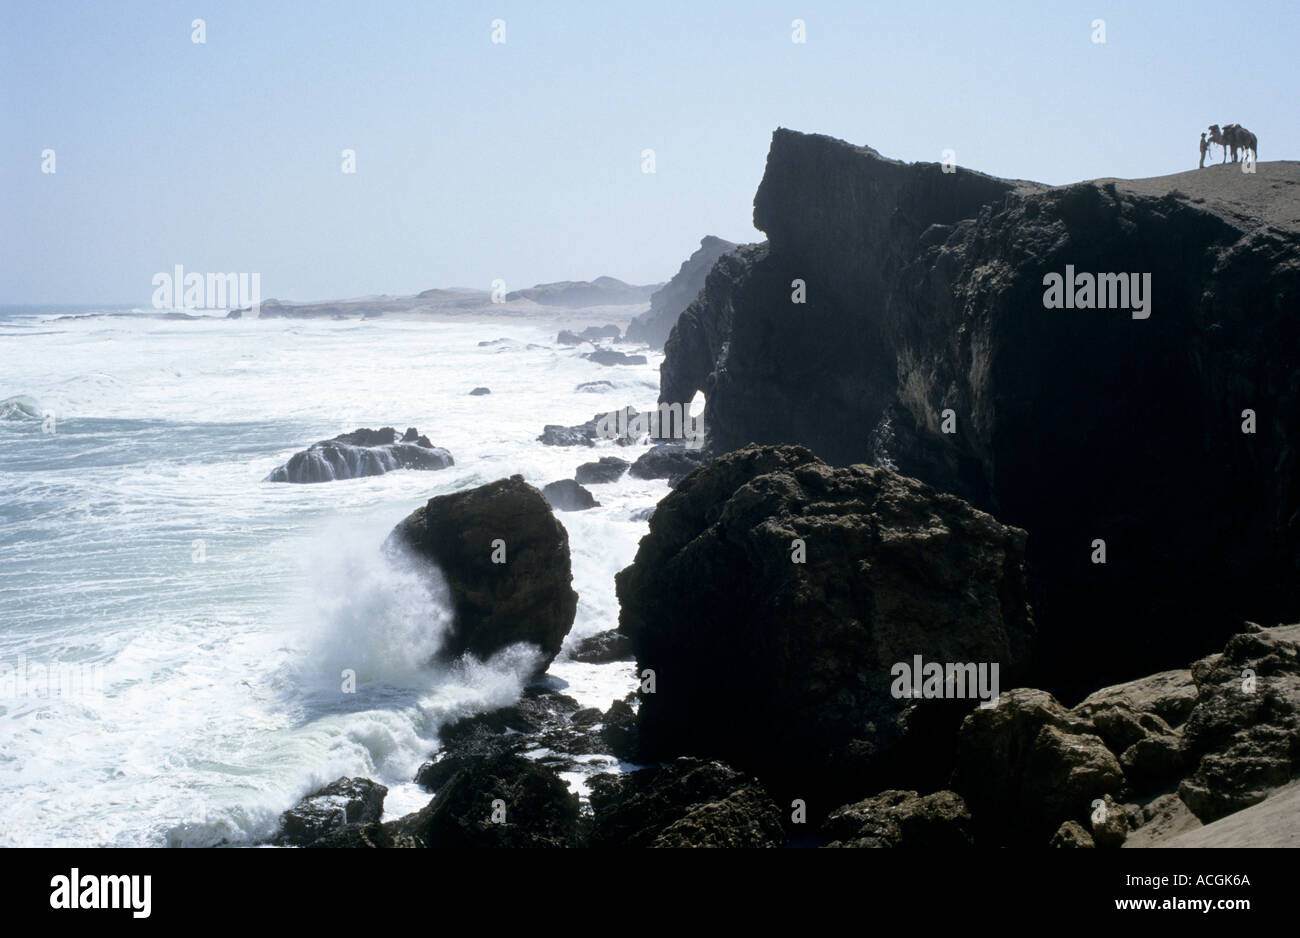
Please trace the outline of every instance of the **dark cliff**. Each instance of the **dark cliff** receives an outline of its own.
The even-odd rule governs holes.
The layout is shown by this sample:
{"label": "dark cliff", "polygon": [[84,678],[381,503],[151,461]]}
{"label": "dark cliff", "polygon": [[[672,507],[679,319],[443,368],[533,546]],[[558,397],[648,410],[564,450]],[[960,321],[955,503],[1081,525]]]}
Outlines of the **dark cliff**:
{"label": "dark cliff", "polygon": [[[770,240],[722,256],[670,335],[661,374],[661,401],[687,401],[704,390],[710,451],[719,454],[750,442],[803,444],[831,463],[876,462],[921,479],[1028,531],[1027,565],[1042,644],[1040,683],[1067,696],[1188,660],[1248,619],[1270,622],[1300,614],[1300,495],[1295,480],[1300,398],[1300,165],[1262,162],[1252,176],[1231,165],[1151,180],[1097,181],[1054,188],[930,164],[904,164],[831,138],[777,130],[755,201],[754,222]],[[1071,265],[1079,272],[1151,274],[1150,318],[1136,318],[1130,309],[1047,309],[1043,277]],[[806,303],[791,302],[795,279],[803,281]],[[1096,539],[1105,540],[1106,563],[1093,563]],[[1244,410],[1255,412],[1255,433],[1243,433]]]}
{"label": "dark cliff", "polygon": [[636,317],[629,323],[626,335],[627,341],[644,342],[653,347],[662,348],[678,317],[695,299],[704,285],[705,279],[719,257],[737,247],[734,243],[709,235],[702,239],[700,245],[681,266],[677,274],[650,297],[651,307],[647,312]]}

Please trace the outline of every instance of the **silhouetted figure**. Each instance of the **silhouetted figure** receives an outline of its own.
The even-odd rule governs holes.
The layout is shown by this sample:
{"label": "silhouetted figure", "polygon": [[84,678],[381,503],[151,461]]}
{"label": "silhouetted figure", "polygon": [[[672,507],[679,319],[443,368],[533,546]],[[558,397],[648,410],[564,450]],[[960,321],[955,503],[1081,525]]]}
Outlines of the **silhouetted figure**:
{"label": "silhouetted figure", "polygon": [[1206,133],[1202,132],[1200,136],[1200,141],[1199,145],[1200,149],[1200,163],[1198,168],[1204,168],[1205,159],[1210,145],[1206,138]]}

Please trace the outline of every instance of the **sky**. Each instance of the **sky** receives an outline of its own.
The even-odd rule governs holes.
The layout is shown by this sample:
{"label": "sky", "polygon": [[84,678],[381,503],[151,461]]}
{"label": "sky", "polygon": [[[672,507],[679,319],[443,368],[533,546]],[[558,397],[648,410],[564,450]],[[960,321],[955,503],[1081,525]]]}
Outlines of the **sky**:
{"label": "sky", "polygon": [[[1073,0],[778,2],[429,2],[288,2],[0,1],[0,303],[148,304],[158,272],[257,272],[263,299],[308,300],[419,292],[432,287],[519,288],[540,282],[613,276],[636,284],[666,281],[707,233],[740,242],[763,240],[752,224],[752,203],[775,127],[828,134],[906,161],[939,161],[950,148],[959,164],[998,175],[1061,184],[1090,178],[1154,176],[1196,168],[1199,133],[1212,123],[1240,122],[1258,135],[1263,161],[1300,157],[1295,88],[1300,6],[1295,0],[1077,2]],[[343,173],[343,150],[355,151],[355,173]],[[193,20],[202,18],[205,43],[194,43]],[[504,21],[504,42],[492,42],[497,20]],[[1106,42],[1093,42],[1100,18]]]}

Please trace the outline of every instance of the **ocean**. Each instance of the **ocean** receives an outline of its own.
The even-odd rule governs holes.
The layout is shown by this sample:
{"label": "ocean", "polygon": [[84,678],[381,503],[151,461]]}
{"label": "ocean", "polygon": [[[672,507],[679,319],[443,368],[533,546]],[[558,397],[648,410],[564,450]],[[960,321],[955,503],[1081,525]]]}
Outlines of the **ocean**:
{"label": "ocean", "polygon": [[[427,581],[386,563],[379,547],[393,526],[431,497],[519,473],[539,487],[618,447],[550,448],[535,441],[545,423],[574,424],[625,405],[652,409],[657,398],[659,353],[643,366],[602,367],[555,343],[555,326],[543,321],[167,320],[132,314],[76,318],[13,308],[0,312],[0,846],[201,846],[258,843],[276,832],[279,815],[306,793],[340,776],[366,776],[389,786],[385,820],[419,809],[431,798],[410,781],[450,720],[515,701],[530,660],[519,652],[438,669],[426,665],[451,619],[445,600]],[[648,523],[630,518],[668,493],[667,483],[627,477],[592,489],[601,507],[557,515],[568,530],[579,606],[566,650],[550,669],[551,683],[586,706],[607,707],[634,687],[632,662],[588,666],[566,659],[573,640],[617,626],[614,574],[630,562]],[[263,482],[269,472],[310,443],[364,426],[416,427],[456,459],[450,469],[305,485]],[[337,693],[344,668],[357,670],[358,694]],[[614,386],[600,393],[575,392],[577,384],[604,380]]]}

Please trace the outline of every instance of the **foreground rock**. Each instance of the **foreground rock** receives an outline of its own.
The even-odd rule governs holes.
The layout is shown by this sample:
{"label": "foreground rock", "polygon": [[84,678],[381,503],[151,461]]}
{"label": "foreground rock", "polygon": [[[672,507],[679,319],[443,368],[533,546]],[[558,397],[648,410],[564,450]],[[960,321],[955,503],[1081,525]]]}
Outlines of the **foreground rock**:
{"label": "foreground rock", "polygon": [[441,788],[437,797],[419,812],[387,825],[392,838],[411,838],[415,846],[465,848],[488,847],[571,847],[578,843],[578,799],[550,769],[511,752],[472,761],[458,769]]}
{"label": "foreground rock", "polygon": [[941,849],[965,848],[973,845],[970,812],[960,796],[948,790],[922,796],[913,791],[887,791],[870,798],[838,809],[830,814],[823,826],[823,834],[831,839],[829,847]]}
{"label": "foreground rock", "polygon": [[666,765],[623,775],[596,775],[590,782],[593,815],[591,845],[601,847],[705,847],[744,848],[784,846],[786,839],[778,807],[755,780],[722,763],[682,757]]}
{"label": "foreground rock", "polygon": [[[889,464],[1030,532],[1031,599],[1042,629],[1041,683],[1068,700],[1095,687],[1178,666],[1226,640],[1241,622],[1300,619],[1300,447],[1300,388],[1290,351],[1300,346],[1300,163],[1264,161],[1250,176],[1224,166],[1148,180],[1102,180],[1051,188],[928,163],[905,164],[831,138],[777,130],[754,204],[754,222],[769,242],[723,254],[666,343],[660,401],[685,402],[705,392],[711,447],[720,453],[751,442],[804,444],[833,464]],[[1145,311],[1116,293],[1110,308],[1045,309],[1045,275],[1139,272],[1151,282]],[[1094,538],[1106,541],[1107,564],[1090,562]],[[791,305],[793,279],[806,283],[806,304]]]}
{"label": "foreground rock", "polygon": [[679,316],[696,298],[704,286],[706,277],[720,256],[736,248],[735,244],[710,235],[703,238],[698,249],[682,264],[677,274],[666,284],[650,296],[650,310],[634,318],[627,327],[626,340],[630,342],[643,342],[656,349],[662,348]]}
{"label": "foreground rock", "polygon": [[[657,692],[643,694],[638,720],[643,760],[658,760],[685,753],[723,760],[758,775],[782,802],[790,797],[859,799],[877,777],[885,755],[907,733],[909,702],[891,694],[893,665],[914,661],[999,663],[1002,682],[1011,684],[1026,661],[1035,628],[1026,603],[1022,565],[1025,534],[909,478],[866,465],[834,470],[801,447],[748,447],[723,456],[683,480],[658,506],[632,565],[616,575],[621,630],[630,638],[639,669],[656,673]],[[803,542],[802,562],[791,562],[797,539]],[[955,701],[911,701],[914,706]]]}
{"label": "foreground rock", "polygon": [[1264,801],[1270,790],[1286,784],[1300,772],[1300,624],[1251,631],[1231,637],[1223,652],[1197,662],[1191,670],[1197,685],[1197,701],[1188,718],[1183,732],[1190,758],[1199,760],[1193,773],[1178,786],[1179,796],[1204,824]]}
{"label": "foreground rock", "polygon": [[449,589],[456,621],[440,653],[450,659],[469,652],[482,660],[516,642],[529,642],[541,650],[538,672],[544,671],[559,651],[576,613],[577,595],[573,587],[568,537],[542,494],[517,475],[476,488],[430,499],[395,528],[388,541],[389,549],[402,549],[437,566]]}
{"label": "foreground rock", "polygon": [[306,450],[296,454],[284,465],[272,471],[264,482],[313,483],[380,475],[398,469],[437,470],[454,465],[454,460],[446,449],[436,447],[414,428],[409,428],[403,436],[391,426],[377,430],[364,428],[313,444]]}
{"label": "foreground rock", "polygon": [[277,844],[287,846],[306,846],[329,834],[340,831],[348,826],[367,825],[377,822],[382,817],[383,803],[388,789],[368,779],[344,777],[305,797],[281,816],[281,829],[275,840]]}
{"label": "foreground rock", "polygon": [[574,480],[560,480],[548,484],[542,488],[542,493],[552,508],[562,511],[579,511],[599,507],[600,503],[596,501],[591,492]]}

